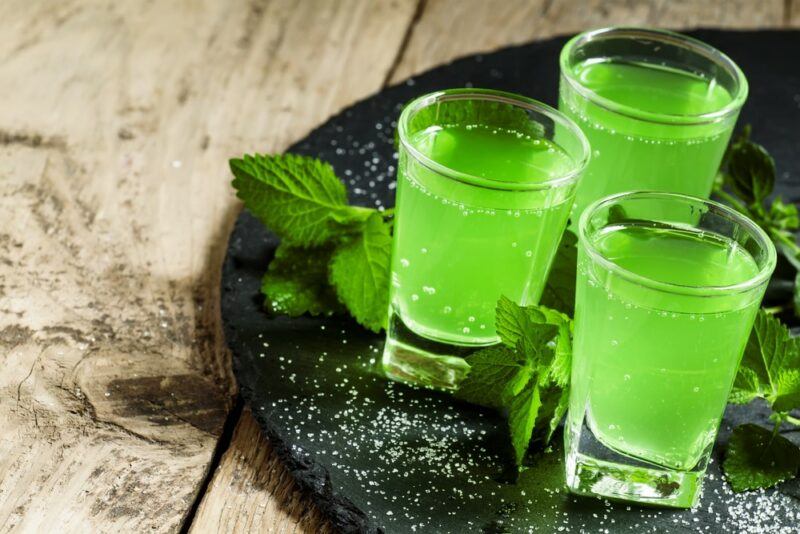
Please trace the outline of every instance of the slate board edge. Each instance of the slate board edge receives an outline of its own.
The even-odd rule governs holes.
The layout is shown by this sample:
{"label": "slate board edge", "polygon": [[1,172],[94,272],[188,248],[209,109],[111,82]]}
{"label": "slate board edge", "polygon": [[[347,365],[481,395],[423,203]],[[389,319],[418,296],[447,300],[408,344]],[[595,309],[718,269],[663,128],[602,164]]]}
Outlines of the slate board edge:
{"label": "slate board edge", "polygon": [[[336,530],[348,533],[383,534],[385,530],[376,526],[368,516],[347,498],[340,495],[333,489],[328,469],[321,463],[292,449],[277,425],[263,412],[252,408],[254,392],[238,378],[243,367],[236,349],[238,334],[226,310],[235,300],[232,295],[238,290],[231,284],[226,284],[226,280],[232,280],[236,269],[233,251],[235,247],[236,238],[242,230],[244,210],[238,217],[230,236],[221,273],[221,311],[223,330],[226,342],[232,354],[233,369],[241,396],[249,406],[262,431],[270,441],[279,458],[285,465],[303,493],[310,497]],[[541,44],[551,41],[562,40],[575,34],[569,32],[545,39],[501,48],[484,53],[466,55],[410,77],[414,79],[472,60],[476,57],[511,52],[537,43]],[[312,130],[304,137],[287,148],[285,152],[294,152],[315,131],[341,119],[343,115],[379,94],[387,95],[401,90],[409,80],[405,80],[367,96],[342,109]],[[718,32],[748,34],[763,32],[743,29],[722,30],[715,28],[694,27],[680,30],[684,32]]]}

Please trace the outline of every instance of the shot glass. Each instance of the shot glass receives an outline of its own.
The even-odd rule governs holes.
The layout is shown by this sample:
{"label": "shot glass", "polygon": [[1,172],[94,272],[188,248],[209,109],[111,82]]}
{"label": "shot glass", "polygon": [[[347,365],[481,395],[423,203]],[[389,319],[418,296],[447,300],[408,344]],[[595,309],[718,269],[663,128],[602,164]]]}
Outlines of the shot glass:
{"label": "shot glass", "polygon": [[726,206],[696,197],[662,192],[628,192],[607,197],[588,206],[580,218],[575,320],[575,336],[569,411],[565,432],[567,485],[575,493],[674,507],[692,507],[696,502],[717,431],[757,310],[777,259],[773,243],[755,223]]}
{"label": "shot glass", "polygon": [[477,348],[497,343],[494,309],[501,294],[521,304],[538,302],[572,205],[576,185],[590,156],[587,140],[578,127],[555,109],[522,96],[492,90],[454,89],[425,95],[407,104],[398,121],[399,155],[391,276],[389,321],[382,365],[389,378],[442,389],[454,388],[469,368],[462,358]]}
{"label": "shot glass", "polygon": [[652,190],[674,192],[708,198],[717,172],[740,110],[748,95],[748,84],[741,70],[731,59],[711,46],[690,37],[667,31],[635,28],[607,28],[580,34],[569,41],[561,51],[559,109],[577,123],[587,136],[592,148],[592,160],[577,190],[572,222],[574,228],[580,215],[589,203],[612,193],[636,190]]}

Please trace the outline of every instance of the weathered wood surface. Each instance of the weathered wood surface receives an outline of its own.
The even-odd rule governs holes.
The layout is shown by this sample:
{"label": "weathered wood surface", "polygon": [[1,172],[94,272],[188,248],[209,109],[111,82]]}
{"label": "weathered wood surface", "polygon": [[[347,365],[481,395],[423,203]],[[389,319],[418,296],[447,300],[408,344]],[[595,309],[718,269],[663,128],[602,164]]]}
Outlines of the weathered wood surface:
{"label": "weathered wood surface", "polygon": [[262,435],[259,426],[248,409],[243,412],[230,446],[221,461],[192,525],[191,533],[206,532],[268,532],[283,533],[306,532],[318,534],[328,534],[333,532],[319,512],[297,488],[287,469],[277,460],[269,443]]}
{"label": "weathered wood surface", "polygon": [[[320,532],[326,528],[322,519],[297,492],[245,409],[230,443],[218,443],[235,389],[218,324],[218,271],[230,225],[239,208],[228,185],[227,157],[247,151],[279,151],[342,107],[399,79],[462,55],[595,26],[626,23],[670,26],[772,27],[800,23],[797,0],[676,1],[572,0],[336,0],[185,0],[170,2],[91,0],[3,0],[0,9],[0,269],[0,531],[41,532],[175,532],[191,520],[191,532]],[[226,449],[205,494],[199,495],[217,446]]]}
{"label": "weathered wood surface", "polygon": [[231,221],[239,209],[229,186],[228,158],[243,151],[277,151],[343,106],[381,87],[417,4],[403,0],[374,2],[218,1],[143,2],[3,0],[0,11],[0,259],[0,531],[49,532],[174,532],[181,527],[209,468],[234,389],[219,329],[217,295],[220,263]]}
{"label": "weathered wood surface", "polygon": [[427,0],[391,80],[396,82],[440,64],[464,55],[494,50],[501,47],[588,29],[614,25],[656,26],[676,29],[698,27],[748,28],[784,26],[785,20],[786,0],[658,0],[649,1],[627,0],[507,0],[500,2],[477,0]]}

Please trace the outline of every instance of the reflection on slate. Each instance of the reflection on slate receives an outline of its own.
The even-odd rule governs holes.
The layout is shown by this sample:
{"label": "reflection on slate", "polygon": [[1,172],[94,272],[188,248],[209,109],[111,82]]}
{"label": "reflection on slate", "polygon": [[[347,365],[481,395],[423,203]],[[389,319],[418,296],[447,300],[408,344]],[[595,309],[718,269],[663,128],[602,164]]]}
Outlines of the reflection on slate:
{"label": "reflection on slate", "polygon": [[[235,371],[243,396],[296,479],[341,530],[349,532],[600,532],[792,532],[800,522],[800,484],[796,479],[773,490],[733,495],[720,473],[721,448],[734,425],[757,417],[766,424],[767,409],[758,405],[728,409],[700,505],[695,511],[661,510],[572,497],[563,488],[563,451],[558,434],[551,449],[531,457],[517,484],[507,483],[508,442],[503,420],[493,413],[454,401],[447,395],[423,391],[387,382],[378,374],[382,337],[364,331],[347,318],[272,318],[261,311],[260,280],[276,244],[276,238],[249,214],[242,213],[231,236],[222,279],[222,311],[227,340],[233,352]],[[557,56],[564,39],[555,39],[459,60],[386,90],[342,112],[289,150],[327,159],[348,185],[351,201],[366,206],[393,205],[395,162],[392,145],[394,122],[403,104],[416,95],[437,89],[462,86],[487,87],[519,92],[555,105],[558,77]],[[800,54],[800,32],[735,32],[697,31],[695,35],[729,53],[749,77],[751,95],[739,123],[752,123],[755,140],[765,145],[778,161],[779,191],[786,201],[797,202],[800,192],[800,70],[792,58]]]}

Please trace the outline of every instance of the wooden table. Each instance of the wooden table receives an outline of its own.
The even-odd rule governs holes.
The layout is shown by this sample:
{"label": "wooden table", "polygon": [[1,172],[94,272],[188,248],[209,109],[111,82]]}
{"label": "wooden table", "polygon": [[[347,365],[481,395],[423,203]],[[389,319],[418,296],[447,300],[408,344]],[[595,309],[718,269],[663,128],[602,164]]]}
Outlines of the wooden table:
{"label": "wooden table", "polygon": [[0,460],[0,532],[319,532],[328,530],[320,516],[298,492],[246,410],[239,405],[219,322],[218,281],[227,235],[240,208],[229,185],[228,158],[246,152],[279,152],[337,111],[385,86],[458,56],[603,25],[631,24],[673,27],[718,26],[739,28],[800,26],[800,0],[625,1],[513,0],[228,0],[3,0],[0,4]]}

